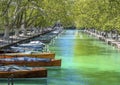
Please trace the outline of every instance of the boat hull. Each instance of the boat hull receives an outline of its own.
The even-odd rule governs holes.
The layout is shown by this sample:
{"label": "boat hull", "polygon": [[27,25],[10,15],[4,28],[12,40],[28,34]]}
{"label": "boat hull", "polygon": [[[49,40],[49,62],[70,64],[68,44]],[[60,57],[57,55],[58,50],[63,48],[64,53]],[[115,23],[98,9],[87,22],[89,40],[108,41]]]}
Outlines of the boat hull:
{"label": "boat hull", "polygon": [[3,65],[13,65],[26,66],[33,66],[31,67],[38,66],[61,66],[61,59],[55,60],[56,59],[52,59],[52,60],[48,62],[38,61],[8,61],[0,60],[0,64]]}
{"label": "boat hull", "polygon": [[4,53],[6,54],[2,54],[1,53],[0,58],[7,58],[7,55],[9,59],[11,55],[11,57],[22,57],[26,56],[30,57],[43,58],[47,58],[54,59],[55,57],[55,53],[28,53],[30,54],[26,53]]}
{"label": "boat hull", "polygon": [[8,72],[10,71],[0,71],[0,78],[7,78],[11,77],[16,78],[43,78],[47,77],[47,70],[44,68],[34,68],[31,70],[27,70],[13,71]]}

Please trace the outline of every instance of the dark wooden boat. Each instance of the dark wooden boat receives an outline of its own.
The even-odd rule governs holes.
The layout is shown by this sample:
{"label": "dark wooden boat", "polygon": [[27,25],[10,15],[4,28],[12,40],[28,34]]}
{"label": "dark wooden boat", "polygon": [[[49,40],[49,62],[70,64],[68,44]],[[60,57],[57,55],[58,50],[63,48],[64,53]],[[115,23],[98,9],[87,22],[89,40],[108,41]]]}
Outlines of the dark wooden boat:
{"label": "dark wooden boat", "polygon": [[22,57],[26,56],[40,58],[47,58],[54,59],[55,57],[55,53],[49,53],[45,52],[47,53],[8,53],[0,54],[0,58],[7,58],[8,55],[8,59],[10,57],[21,57],[24,56]]}
{"label": "dark wooden boat", "polygon": [[44,68],[34,68],[30,70],[25,70],[11,71],[0,71],[0,78],[9,78],[11,76],[14,78],[42,78],[47,77],[47,70]]}
{"label": "dark wooden boat", "polygon": [[0,54],[9,53],[16,53],[16,52],[9,50],[0,50]]}
{"label": "dark wooden boat", "polygon": [[24,60],[20,59],[22,60],[18,59],[20,60],[17,59],[13,60],[10,58],[6,60],[4,59],[0,59],[0,64],[3,65],[13,65],[26,66],[33,66],[31,67],[38,66],[61,66],[61,59],[56,59],[58,60],[54,59],[42,59],[34,60],[36,59],[32,60],[34,59]]}

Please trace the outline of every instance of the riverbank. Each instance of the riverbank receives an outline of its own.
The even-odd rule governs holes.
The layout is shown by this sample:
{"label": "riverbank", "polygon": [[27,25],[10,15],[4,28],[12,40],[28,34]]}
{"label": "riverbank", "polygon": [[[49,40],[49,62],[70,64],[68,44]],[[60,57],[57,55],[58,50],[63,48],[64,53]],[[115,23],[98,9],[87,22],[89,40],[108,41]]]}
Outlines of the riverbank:
{"label": "riverbank", "polygon": [[[61,28],[57,28],[56,30],[56,28],[52,29],[53,28],[49,28],[45,30],[44,30],[39,33],[33,33],[29,31],[27,31],[27,35],[25,36],[22,34],[19,35],[19,37],[14,36],[16,35],[11,35],[9,40],[4,40],[1,36],[0,39],[0,49],[4,49],[8,47],[16,44],[19,43],[27,42],[34,38],[39,36],[44,35],[53,31],[54,31],[58,30],[58,34],[57,32],[56,35],[59,34],[60,30],[61,31],[63,30]],[[53,38],[53,37],[52,36],[52,38]],[[50,39],[49,38],[49,40],[50,40]]]}
{"label": "riverbank", "polygon": [[98,39],[103,41],[110,45],[114,46],[119,49],[120,49],[120,41],[118,40],[113,39],[111,38],[107,38],[100,34],[98,34],[94,32],[88,30],[84,30],[84,32],[89,34],[90,35],[94,36],[94,37],[98,38]]}

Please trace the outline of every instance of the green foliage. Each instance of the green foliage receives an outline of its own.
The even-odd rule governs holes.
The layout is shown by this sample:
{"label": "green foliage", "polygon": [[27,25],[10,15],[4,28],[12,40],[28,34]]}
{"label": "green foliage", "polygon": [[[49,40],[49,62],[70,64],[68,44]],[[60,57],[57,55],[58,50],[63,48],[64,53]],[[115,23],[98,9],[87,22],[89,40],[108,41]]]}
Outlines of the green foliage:
{"label": "green foliage", "polygon": [[79,27],[84,27],[89,28],[93,27],[97,29],[108,30],[115,29],[119,30],[120,28],[120,15],[119,17],[120,11],[119,12],[120,8],[120,5],[119,7],[120,3],[119,0],[82,0],[78,1],[76,0],[76,2],[74,8],[76,10],[77,10],[75,14],[76,18],[76,25]]}
{"label": "green foliage", "polygon": [[118,31],[120,28],[120,15],[119,17],[120,11],[120,4],[119,0],[1,0],[0,5],[0,23],[1,27],[4,27],[4,25],[8,25],[10,28],[14,28],[13,26],[20,28],[21,25],[24,24],[25,28],[28,28],[32,26],[37,27],[46,27],[54,24],[58,21],[59,21],[64,25],[62,26],[66,26],[66,27],[75,25],[76,26],[79,28],[84,28],[82,27],[89,28],[93,28],[105,30],[117,29]]}

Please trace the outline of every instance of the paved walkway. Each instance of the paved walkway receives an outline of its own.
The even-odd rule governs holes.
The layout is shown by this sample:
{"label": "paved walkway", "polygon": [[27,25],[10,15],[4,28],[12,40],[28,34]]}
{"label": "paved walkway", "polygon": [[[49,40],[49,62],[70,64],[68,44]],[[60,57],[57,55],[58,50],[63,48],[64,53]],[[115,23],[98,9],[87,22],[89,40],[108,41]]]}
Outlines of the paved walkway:
{"label": "paved walkway", "polygon": [[51,30],[47,30],[43,32],[39,33],[34,33],[30,32],[32,33],[28,32],[27,31],[27,35],[25,36],[22,34],[18,35],[20,36],[18,37],[14,35],[9,37],[11,38],[8,40],[3,39],[3,37],[0,37],[0,47],[1,49],[7,46],[18,43],[19,42],[25,41],[26,40],[31,39],[38,36],[49,32],[53,30],[52,28]]}
{"label": "paved walkway", "polygon": [[109,38],[105,38],[104,36],[97,34],[87,30],[84,30],[84,32],[85,32],[96,37],[101,40],[106,42],[107,43],[116,47],[119,49],[120,49],[120,41],[118,41],[114,39]]}

